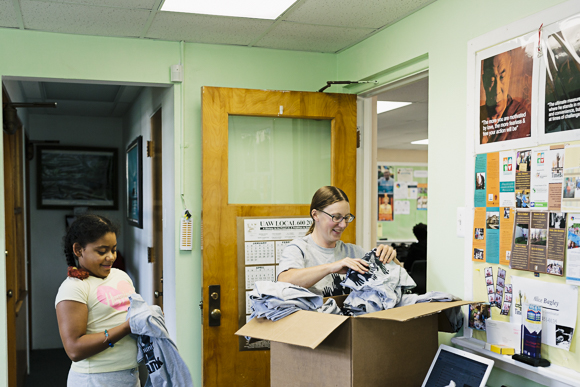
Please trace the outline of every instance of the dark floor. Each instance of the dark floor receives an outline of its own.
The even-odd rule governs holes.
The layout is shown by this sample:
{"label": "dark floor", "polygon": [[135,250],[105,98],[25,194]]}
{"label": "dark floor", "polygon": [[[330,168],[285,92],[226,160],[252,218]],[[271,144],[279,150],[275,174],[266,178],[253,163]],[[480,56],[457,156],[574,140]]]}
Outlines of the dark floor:
{"label": "dark floor", "polygon": [[30,354],[30,373],[26,378],[24,387],[48,386],[53,387],[66,387],[67,378],[71,363],[63,348],[59,349],[32,350]]}

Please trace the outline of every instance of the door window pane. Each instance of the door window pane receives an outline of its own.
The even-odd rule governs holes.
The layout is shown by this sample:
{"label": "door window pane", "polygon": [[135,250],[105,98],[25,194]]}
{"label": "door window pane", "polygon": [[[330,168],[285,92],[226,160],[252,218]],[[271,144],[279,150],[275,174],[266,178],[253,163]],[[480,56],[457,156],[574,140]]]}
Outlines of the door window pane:
{"label": "door window pane", "polygon": [[331,120],[323,120],[241,116],[229,116],[228,133],[228,200],[229,204],[310,204],[312,196],[320,186],[330,185],[331,179]]}

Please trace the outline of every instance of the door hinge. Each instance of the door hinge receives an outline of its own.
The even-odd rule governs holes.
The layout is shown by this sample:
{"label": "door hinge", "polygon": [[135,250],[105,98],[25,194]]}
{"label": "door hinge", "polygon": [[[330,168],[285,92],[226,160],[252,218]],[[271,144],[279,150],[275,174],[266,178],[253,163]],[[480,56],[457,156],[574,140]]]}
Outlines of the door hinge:
{"label": "door hinge", "polygon": [[154,248],[152,247],[147,247],[147,257],[148,263],[154,263],[155,261]]}
{"label": "door hinge", "polygon": [[146,147],[147,157],[152,158],[154,155],[154,142],[152,141],[147,141]]}
{"label": "door hinge", "polygon": [[361,144],[361,134],[360,130],[357,130],[357,149],[360,148]]}

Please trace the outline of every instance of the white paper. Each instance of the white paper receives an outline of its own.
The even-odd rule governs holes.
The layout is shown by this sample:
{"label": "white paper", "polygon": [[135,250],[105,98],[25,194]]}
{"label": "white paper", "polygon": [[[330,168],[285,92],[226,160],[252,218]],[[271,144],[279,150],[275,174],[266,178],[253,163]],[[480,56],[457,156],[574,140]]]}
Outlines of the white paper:
{"label": "white paper", "polygon": [[267,242],[263,241],[259,242],[245,242],[245,265],[257,265],[274,264],[275,262],[274,242],[272,241]]}
{"label": "white paper", "polygon": [[[542,344],[553,346],[561,349],[568,350],[576,324],[578,293],[577,287],[569,285],[549,283],[538,280],[521,278],[523,277],[512,276],[513,294],[514,301],[512,305],[510,320],[513,323],[517,323],[521,324],[522,318],[521,309],[523,304],[534,304],[542,306]],[[562,331],[566,340],[562,341],[557,341],[557,336],[562,337]]]}
{"label": "white paper", "polygon": [[416,200],[418,196],[418,191],[417,182],[412,181],[414,182],[408,182],[408,199]]}
{"label": "white paper", "polygon": [[514,348],[515,352],[519,354],[521,346],[521,324],[511,323],[486,319],[486,329],[487,343],[497,345],[504,345],[510,348]]}
{"label": "white paper", "polygon": [[394,199],[407,199],[408,197],[408,186],[407,182],[396,182],[394,185]]}
{"label": "white paper", "polygon": [[275,262],[278,264],[282,255],[282,253],[284,249],[291,241],[276,241],[276,251]]}
{"label": "white paper", "polygon": [[549,161],[548,165],[550,168],[548,183],[550,184],[559,183],[563,183],[563,176],[564,154],[564,149],[554,149],[549,152]]}
{"label": "white paper", "polygon": [[305,235],[312,223],[312,219],[308,216],[303,218],[271,218],[261,219],[257,218],[249,219],[244,219],[244,237],[245,241],[278,240],[291,240]]}
{"label": "white paper", "polygon": [[275,281],[275,266],[257,266],[249,267],[249,266],[245,268],[245,277],[246,289],[253,289],[255,281]]}
{"label": "white paper", "polygon": [[515,198],[515,161],[516,155],[515,151],[499,152],[499,165],[500,169],[499,173],[500,189],[500,207],[515,207],[516,203]]}
{"label": "white paper", "polygon": [[246,291],[246,313],[247,315],[252,313],[251,308],[251,302],[249,297],[249,293],[250,295],[251,291]]}
{"label": "white paper", "polygon": [[410,214],[410,202],[407,200],[395,200],[395,203],[394,212],[396,214],[402,215],[406,215]]}
{"label": "white paper", "polygon": [[413,177],[413,168],[398,168],[397,171],[397,182],[408,182],[412,181]]}
{"label": "white paper", "polygon": [[532,208],[547,209],[548,203],[548,186],[551,173],[551,167],[549,163],[549,153],[550,151],[548,147],[539,147],[531,149],[531,176],[530,185],[531,189],[530,194],[530,207]]}
{"label": "white paper", "polygon": [[580,213],[567,214],[567,225],[568,229],[567,234],[568,242],[566,254],[566,283],[571,285],[580,286]]}
{"label": "white paper", "polygon": [[413,176],[415,177],[413,178],[428,178],[428,170],[414,170]]}

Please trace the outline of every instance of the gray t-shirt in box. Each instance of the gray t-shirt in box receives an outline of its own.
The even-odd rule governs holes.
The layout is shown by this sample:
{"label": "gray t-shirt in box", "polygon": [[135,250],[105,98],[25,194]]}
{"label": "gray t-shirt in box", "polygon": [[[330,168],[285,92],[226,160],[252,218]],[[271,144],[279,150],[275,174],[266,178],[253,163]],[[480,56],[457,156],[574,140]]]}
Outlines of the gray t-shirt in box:
{"label": "gray t-shirt in box", "polygon": [[[361,248],[353,244],[344,243],[341,241],[337,241],[335,248],[324,248],[317,245],[310,235],[295,239],[288,244],[283,251],[279,265],[279,273],[292,269],[299,269],[311,267],[338,261],[344,258],[361,258],[365,255],[365,251]],[[313,286],[309,288],[310,291],[324,297],[340,295],[348,293],[349,289],[343,288],[340,284],[345,276],[333,273],[326,276]]]}

